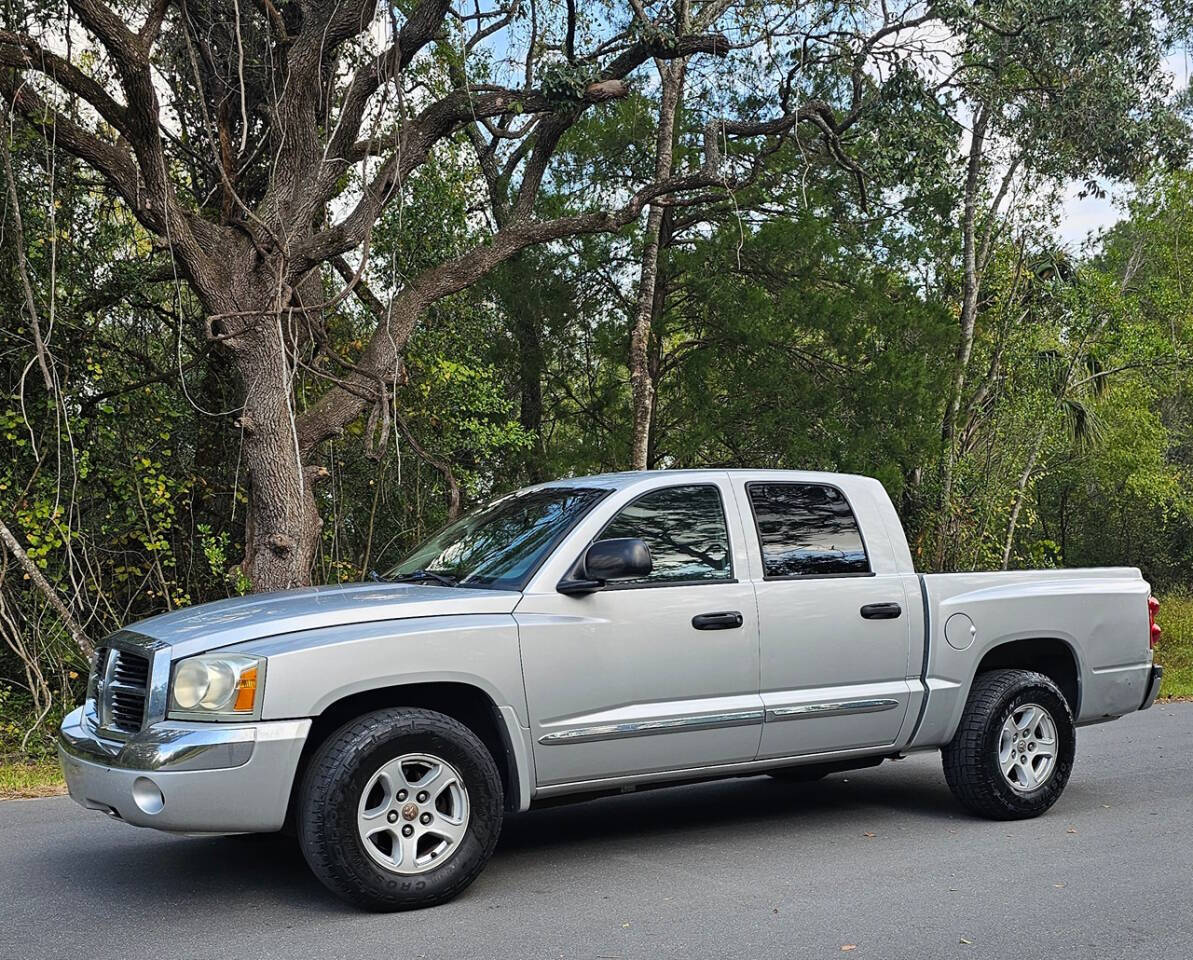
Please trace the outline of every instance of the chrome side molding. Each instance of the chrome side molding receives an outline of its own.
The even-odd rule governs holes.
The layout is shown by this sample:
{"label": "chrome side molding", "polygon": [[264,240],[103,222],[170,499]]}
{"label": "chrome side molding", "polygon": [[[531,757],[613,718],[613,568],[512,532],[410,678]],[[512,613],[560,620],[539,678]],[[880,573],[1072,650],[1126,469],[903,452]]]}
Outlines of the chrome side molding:
{"label": "chrome side molding", "polygon": [[601,724],[548,733],[538,738],[538,743],[545,746],[593,742],[666,733],[713,729],[806,718],[880,712],[899,707],[899,700],[886,698],[869,698],[857,700],[809,704],[706,715]]}
{"label": "chrome side molding", "polygon": [[537,741],[543,745],[558,745],[599,741],[674,732],[722,728],[763,723],[763,710],[749,710],[718,714],[602,724],[545,734]]}
{"label": "chrome side molding", "polygon": [[824,717],[853,714],[882,712],[896,708],[899,704],[898,700],[886,698],[872,698],[859,700],[817,703],[770,708],[766,712],[766,721],[779,721],[818,717]]}

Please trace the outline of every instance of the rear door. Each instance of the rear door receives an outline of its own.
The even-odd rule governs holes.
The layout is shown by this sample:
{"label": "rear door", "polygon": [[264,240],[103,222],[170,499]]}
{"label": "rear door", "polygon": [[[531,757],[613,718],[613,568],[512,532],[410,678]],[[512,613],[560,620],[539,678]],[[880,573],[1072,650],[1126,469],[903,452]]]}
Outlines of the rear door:
{"label": "rear door", "polygon": [[907,711],[912,688],[909,682],[909,601],[901,571],[897,571],[877,510],[870,517],[872,525],[863,528],[858,519],[870,512],[866,487],[859,488],[856,512],[842,488],[831,482],[798,482],[762,479],[743,482],[737,490],[758,562],[752,565],[761,572],[756,582],[760,637],[760,683],[766,718],[758,758],[763,759],[894,744]]}
{"label": "rear door", "polygon": [[640,493],[620,494],[615,513],[603,527],[565,545],[568,565],[594,540],[622,537],[641,537],[651,549],[654,566],[651,576],[584,595],[568,595],[555,591],[556,573],[526,595],[516,610],[538,785],[544,787],[753,760],[764,716],[758,693],[758,630],[753,587],[743,559],[744,539],[732,489],[725,474],[712,474],[698,481],[658,486]]}

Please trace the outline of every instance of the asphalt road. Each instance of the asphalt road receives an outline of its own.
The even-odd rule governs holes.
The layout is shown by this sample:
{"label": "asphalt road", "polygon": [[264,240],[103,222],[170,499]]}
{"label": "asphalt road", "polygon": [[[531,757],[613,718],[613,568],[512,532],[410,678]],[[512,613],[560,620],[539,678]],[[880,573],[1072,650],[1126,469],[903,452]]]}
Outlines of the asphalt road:
{"label": "asphalt road", "polygon": [[29,958],[304,957],[437,958],[785,958],[823,957],[878,958],[1185,958],[1193,952],[1193,704],[1176,704],[1079,732],[1078,763],[1065,795],[1047,816],[1007,825],[970,818],[955,806],[933,753],[799,787],[761,777],[644,793],[534,812],[509,819],[498,852],[479,880],[455,902],[432,910],[396,915],[361,914],[326,895],[289,842],[276,838],[179,839],[109,821],[62,798],[0,803],[0,956]]}

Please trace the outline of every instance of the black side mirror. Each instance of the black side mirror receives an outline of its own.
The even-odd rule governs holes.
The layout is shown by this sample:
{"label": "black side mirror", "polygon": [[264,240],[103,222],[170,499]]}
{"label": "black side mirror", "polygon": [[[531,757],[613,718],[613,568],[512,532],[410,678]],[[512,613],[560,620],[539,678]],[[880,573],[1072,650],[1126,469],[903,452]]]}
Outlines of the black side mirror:
{"label": "black side mirror", "polygon": [[643,540],[636,538],[616,538],[597,541],[591,544],[570,576],[559,583],[557,589],[564,593],[585,593],[601,589],[607,581],[639,578],[647,576],[652,571],[653,564],[649,549]]}

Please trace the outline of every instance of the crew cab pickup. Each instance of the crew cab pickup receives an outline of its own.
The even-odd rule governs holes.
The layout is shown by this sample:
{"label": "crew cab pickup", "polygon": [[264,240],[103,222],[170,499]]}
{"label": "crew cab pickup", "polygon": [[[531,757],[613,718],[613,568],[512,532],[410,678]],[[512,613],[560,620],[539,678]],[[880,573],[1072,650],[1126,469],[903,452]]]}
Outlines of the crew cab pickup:
{"label": "crew cab pickup", "polygon": [[60,754],[71,796],[83,805],[135,825],[191,834],[293,830],[312,869],[333,892],[371,910],[421,907],[448,900],[475,879],[494,849],[504,814],[544,802],[713,778],[761,774],[802,781],[923,750],[942,749],[946,779],[962,806],[996,820],[1036,816],[1058,801],[1074,763],[1075,728],[1148,708],[1158,693],[1161,670],[1152,663],[1156,604],[1138,570],[1126,568],[917,575],[895,508],[878,481],[858,476],[808,472],[708,470],[628,473],[561,480],[503,496],[450,525],[374,581],[235,598],[155,616],[107,638],[97,656],[85,703],[61,725]]}

